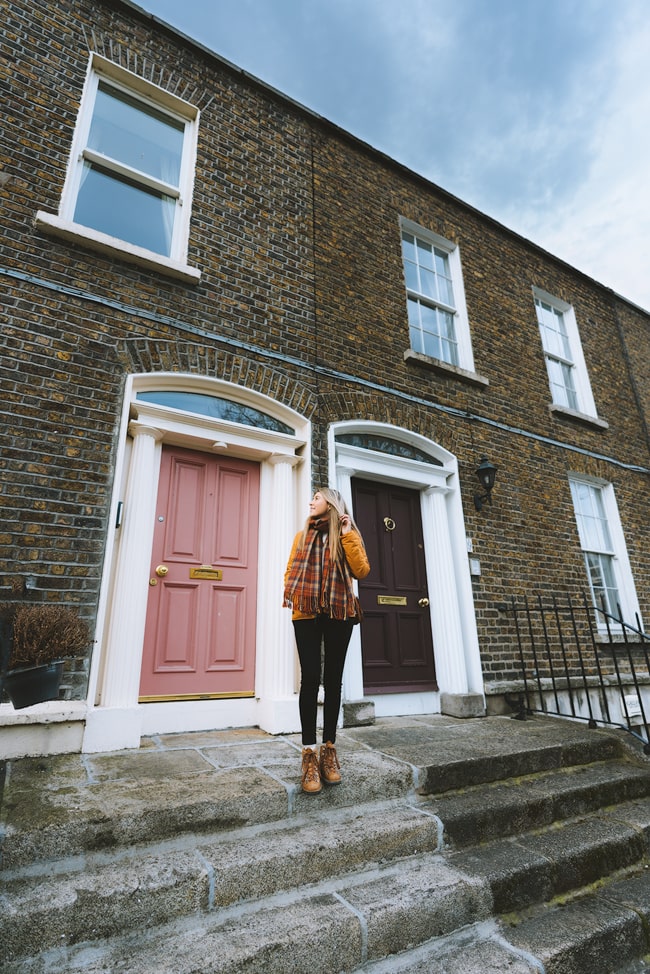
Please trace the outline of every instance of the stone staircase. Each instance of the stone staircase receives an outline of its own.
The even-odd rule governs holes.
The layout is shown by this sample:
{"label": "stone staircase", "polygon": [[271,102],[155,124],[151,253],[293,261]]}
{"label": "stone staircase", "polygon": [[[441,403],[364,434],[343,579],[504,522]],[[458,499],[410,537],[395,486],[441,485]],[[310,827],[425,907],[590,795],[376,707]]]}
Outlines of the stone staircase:
{"label": "stone staircase", "polygon": [[185,735],[149,740],[139,751],[102,755],[73,755],[8,762],[0,813],[3,864],[0,873],[0,969],[6,974],[297,974],[422,974],[484,974],[495,971],[565,974],[641,974],[650,969],[650,762],[615,732],[593,731],[575,723],[540,718],[524,723],[502,718],[462,721],[436,716],[382,720],[372,726],[341,731],[337,744],[345,776],[343,784],[315,796],[303,795],[298,788],[299,744],[295,737],[273,738],[254,730]]}

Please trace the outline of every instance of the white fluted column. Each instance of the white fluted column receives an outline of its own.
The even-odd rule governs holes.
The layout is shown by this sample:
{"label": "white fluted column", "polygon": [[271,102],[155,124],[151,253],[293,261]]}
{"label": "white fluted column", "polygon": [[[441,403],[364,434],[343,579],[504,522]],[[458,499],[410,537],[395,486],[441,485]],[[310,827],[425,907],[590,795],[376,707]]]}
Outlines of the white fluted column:
{"label": "white fluted column", "polygon": [[294,467],[303,461],[294,455],[277,454],[271,456],[265,464],[260,515],[260,555],[256,682],[256,695],[259,701],[260,726],[272,734],[297,730],[297,699],[295,691],[295,650],[290,610],[282,606],[284,574],[295,530],[295,480]]}
{"label": "white fluted column", "polygon": [[93,751],[139,746],[140,731],[137,709],[147,605],[148,583],[154,527],[158,476],[157,445],[165,434],[153,427],[134,422],[128,425],[133,444],[125,495],[121,539],[116,561],[114,586],[104,656],[105,662],[100,694],[100,706],[94,709],[87,722],[84,750]]}
{"label": "white fluted column", "polygon": [[445,489],[434,487],[426,491],[423,498],[423,514],[424,528],[430,538],[424,548],[427,553],[427,571],[437,680],[441,692],[456,694],[466,693],[468,689],[460,611],[455,581],[454,561],[446,506]]}

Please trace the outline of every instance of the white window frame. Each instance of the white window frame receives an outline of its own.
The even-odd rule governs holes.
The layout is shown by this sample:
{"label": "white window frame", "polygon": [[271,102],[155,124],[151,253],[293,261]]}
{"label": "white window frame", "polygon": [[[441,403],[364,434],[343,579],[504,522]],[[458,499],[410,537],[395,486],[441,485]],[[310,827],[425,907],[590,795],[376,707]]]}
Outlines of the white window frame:
{"label": "white window frame", "polygon": [[[596,606],[590,574],[586,559],[587,554],[592,553],[610,556],[619,601],[624,621],[632,625],[636,625],[636,617],[640,615],[637,595],[613,485],[600,479],[572,473],[568,477],[585,568],[593,603]],[[601,501],[612,550],[598,551],[585,545],[585,540],[582,536],[573,485],[582,484],[598,491]],[[601,612],[596,612],[596,619],[599,632],[606,632],[607,626]],[[617,632],[620,628],[610,622],[610,629]]]}
{"label": "white window frame", "polygon": [[[553,405],[556,410],[598,419],[596,407],[592,392],[574,310],[572,306],[541,289],[533,287],[536,320],[538,325]],[[545,338],[545,330],[539,321],[536,302],[540,301],[549,305],[562,316],[566,331],[570,354],[570,359],[564,359],[546,347]],[[570,366],[571,370],[577,402],[576,409],[558,400],[552,382],[549,360],[559,361]]]}
{"label": "white window frame", "polygon": [[[460,252],[458,245],[431,231],[407,219],[400,219],[400,246],[403,267],[402,233],[408,233],[443,251],[447,255],[454,297],[454,308],[443,305],[428,297],[407,287],[405,274],[404,279],[407,300],[411,297],[433,307],[440,307],[444,310],[453,312],[454,318],[454,325],[458,359],[457,365],[444,359],[431,359],[442,363],[452,369],[455,367],[469,373],[474,373],[474,363],[461,263]],[[414,349],[415,354],[423,358],[431,358]]]}
{"label": "white window frame", "polygon": [[[78,241],[106,253],[189,280],[199,280],[200,272],[187,264],[187,256],[196,156],[199,116],[198,108],[160,87],[96,53],[91,53],[75,131],[58,215],[37,211],[36,225],[66,239]],[[163,255],[89,227],[74,222],[73,216],[83,173],[84,161],[95,157],[87,145],[98,87],[101,80],[182,122],[184,129],[182,156],[178,186],[171,188],[143,174],[137,176],[140,183],[164,192],[176,200],[173,231],[169,255]],[[116,172],[125,168],[114,165]]]}

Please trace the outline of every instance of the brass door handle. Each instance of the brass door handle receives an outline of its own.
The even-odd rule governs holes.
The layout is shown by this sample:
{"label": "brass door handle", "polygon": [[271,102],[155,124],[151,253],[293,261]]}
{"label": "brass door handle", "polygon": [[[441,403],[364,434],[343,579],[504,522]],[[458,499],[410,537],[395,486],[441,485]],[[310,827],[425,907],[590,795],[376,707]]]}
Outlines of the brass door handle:
{"label": "brass door handle", "polygon": [[418,600],[418,605],[423,608],[428,607],[430,603],[428,598],[425,597]]}
{"label": "brass door handle", "polygon": [[163,565],[158,565],[155,570],[155,574],[160,577],[165,577],[168,573],[169,570],[167,566]]}

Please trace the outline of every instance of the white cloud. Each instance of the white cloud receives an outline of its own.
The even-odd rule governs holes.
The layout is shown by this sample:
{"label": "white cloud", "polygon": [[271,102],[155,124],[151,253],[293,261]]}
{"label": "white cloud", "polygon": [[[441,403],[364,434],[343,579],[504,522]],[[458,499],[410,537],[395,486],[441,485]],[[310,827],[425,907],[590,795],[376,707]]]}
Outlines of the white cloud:
{"label": "white cloud", "polygon": [[607,97],[591,120],[590,166],[569,200],[559,209],[548,211],[527,209],[509,225],[630,300],[650,310],[650,181],[649,177],[650,137],[647,121],[650,116],[650,87],[646,81],[650,59],[650,24],[644,14],[625,25],[617,37],[612,37],[614,48]]}
{"label": "white cloud", "polygon": [[461,0],[330,0],[326,4],[307,0],[207,0],[143,0],[148,8],[228,59],[581,270],[650,310],[650,279],[646,258],[650,228],[649,149],[650,86],[646,83],[650,52],[650,29],[647,0]]}

